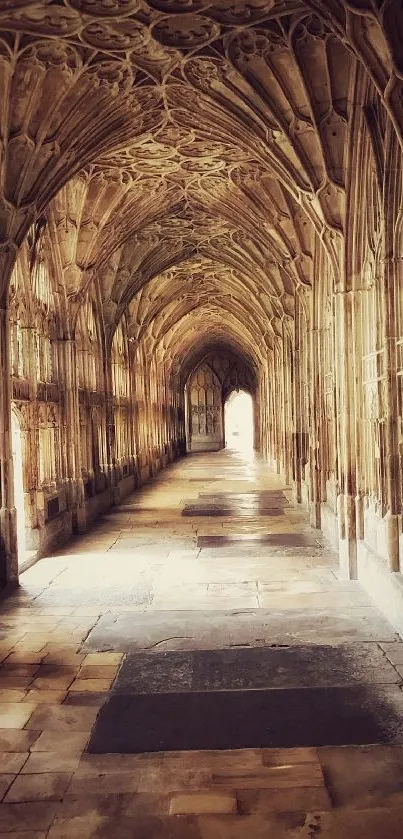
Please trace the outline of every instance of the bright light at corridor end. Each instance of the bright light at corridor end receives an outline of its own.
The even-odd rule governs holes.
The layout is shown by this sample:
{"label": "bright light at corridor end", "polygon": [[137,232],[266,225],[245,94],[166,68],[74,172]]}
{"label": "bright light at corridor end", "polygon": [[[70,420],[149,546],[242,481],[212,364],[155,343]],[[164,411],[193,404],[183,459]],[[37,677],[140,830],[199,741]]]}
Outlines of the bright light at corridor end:
{"label": "bright light at corridor end", "polygon": [[253,401],[251,395],[244,391],[234,391],[228,398],[225,404],[225,411],[224,415],[225,423],[225,444],[227,449],[242,451],[252,451],[254,443],[254,430]]}

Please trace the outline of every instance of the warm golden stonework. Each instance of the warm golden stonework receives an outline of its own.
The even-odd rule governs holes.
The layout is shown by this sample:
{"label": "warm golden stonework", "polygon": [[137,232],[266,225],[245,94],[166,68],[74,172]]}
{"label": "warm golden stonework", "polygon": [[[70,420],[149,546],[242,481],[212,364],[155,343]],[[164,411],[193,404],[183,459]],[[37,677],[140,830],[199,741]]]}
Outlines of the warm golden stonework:
{"label": "warm golden stonework", "polygon": [[[84,539],[95,523],[104,534],[105,514],[167,466],[189,452],[188,467],[227,444],[226,411],[235,392],[245,391],[253,400],[253,430],[261,481],[269,480],[300,504],[290,525],[293,535],[306,515],[310,536],[336,553],[338,582],[360,584],[398,633],[403,634],[403,0],[0,0],[0,589],[12,594],[21,574],[37,559],[55,553],[74,533]],[[118,662],[76,659],[77,649],[68,649],[49,681],[40,672],[50,651],[42,636],[23,648],[22,671],[0,684],[5,722],[0,727],[25,731],[42,690],[58,714],[66,694],[109,692]],[[236,493],[236,468],[224,453],[208,460],[211,504],[200,496],[192,509],[192,477],[172,495],[179,511],[168,537],[176,538],[186,515],[227,516],[225,536],[255,538],[253,514],[238,527],[213,491],[223,462],[228,482],[224,492]],[[236,784],[222,789],[210,782],[197,790],[182,784],[161,808],[168,818],[232,816],[242,810]],[[41,764],[56,799],[61,799],[86,743],[79,741],[70,765],[51,756]],[[11,809],[37,783],[28,802],[43,801],[42,781],[32,781],[28,767],[5,800]],[[0,656],[18,655],[21,637],[40,634],[40,620],[20,635],[1,625]],[[26,839],[43,838],[55,815],[47,817],[17,822]],[[20,769],[4,760],[2,796]],[[40,760],[29,737],[20,748],[34,767]],[[129,794],[138,782],[123,772],[116,791]],[[329,837],[344,835],[343,824],[327,827]],[[258,538],[278,532],[264,520]],[[33,599],[45,564],[36,566]],[[71,835],[52,826],[49,839]],[[9,832],[7,816],[0,823],[0,839]],[[260,771],[262,753],[253,756],[253,771]],[[203,839],[216,839],[215,827],[201,834]],[[253,553],[245,552],[245,570],[253,563]],[[319,831],[313,819],[303,836]],[[250,579],[241,569],[236,584]],[[68,669],[73,654],[75,685]],[[39,665],[36,677],[23,668]],[[151,792],[149,779],[139,791]]]}
{"label": "warm golden stonework", "polygon": [[[402,258],[403,11],[400,0],[218,0],[0,0],[0,82],[2,158],[0,174],[1,382],[1,572],[3,584],[17,578],[16,517],[13,496],[13,437],[20,435],[27,548],[43,553],[76,530],[83,530],[96,515],[184,450],[189,427],[200,420],[185,385],[209,356],[236,370],[229,388],[246,387],[255,400],[256,446],[294,482],[297,498],[309,506],[313,526],[322,528],[339,547],[342,573],[348,577],[371,575],[373,590],[382,567],[399,572],[402,510],[401,468],[403,343]],[[218,444],[223,438],[217,417],[227,393],[219,376],[219,405],[210,393],[214,417],[203,417]]]}

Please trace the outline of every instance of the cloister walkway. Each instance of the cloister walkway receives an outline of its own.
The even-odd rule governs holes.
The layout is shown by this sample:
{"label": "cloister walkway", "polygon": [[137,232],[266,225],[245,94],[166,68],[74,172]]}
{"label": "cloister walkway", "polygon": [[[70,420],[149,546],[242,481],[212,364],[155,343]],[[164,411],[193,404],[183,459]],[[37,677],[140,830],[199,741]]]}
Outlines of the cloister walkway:
{"label": "cloister walkway", "polygon": [[311,530],[305,510],[293,503],[290,488],[257,456],[226,451],[192,455],[172,465],[99,520],[91,531],[69,543],[63,551],[43,559],[22,575],[21,588],[0,604],[0,835],[38,839],[110,839],[244,839],[312,837],[370,839],[403,835],[403,644],[357,583],[338,579],[337,558],[318,531]]}

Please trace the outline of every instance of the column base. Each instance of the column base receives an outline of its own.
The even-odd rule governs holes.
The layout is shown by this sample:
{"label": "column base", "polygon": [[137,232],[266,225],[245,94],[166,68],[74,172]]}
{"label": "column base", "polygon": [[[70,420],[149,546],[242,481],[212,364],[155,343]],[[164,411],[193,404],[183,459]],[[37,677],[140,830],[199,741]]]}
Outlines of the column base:
{"label": "column base", "polygon": [[88,528],[87,517],[87,511],[84,505],[75,509],[72,513],[72,527],[73,533],[77,534],[81,534],[86,532]]}
{"label": "column base", "polygon": [[338,551],[339,553],[339,578],[345,580],[354,580],[358,578],[357,565],[357,544],[355,540],[343,539],[339,539]]}
{"label": "column base", "polygon": [[400,569],[400,550],[399,539],[401,531],[401,516],[392,514],[388,512],[385,517],[387,552],[387,559],[389,570],[393,572],[398,572]]}
{"label": "column base", "polygon": [[15,507],[9,508],[1,508],[0,513],[0,588],[4,588],[7,584],[14,584],[18,583],[18,557],[17,534],[17,520]]}
{"label": "column base", "polygon": [[356,500],[354,496],[350,495],[339,495],[337,499],[337,504],[339,528],[339,538],[338,542],[339,560],[339,574],[341,579],[357,579],[357,552],[356,529]]}
{"label": "column base", "polygon": [[311,527],[317,529],[321,529],[321,502],[310,502],[309,509],[309,518]]}

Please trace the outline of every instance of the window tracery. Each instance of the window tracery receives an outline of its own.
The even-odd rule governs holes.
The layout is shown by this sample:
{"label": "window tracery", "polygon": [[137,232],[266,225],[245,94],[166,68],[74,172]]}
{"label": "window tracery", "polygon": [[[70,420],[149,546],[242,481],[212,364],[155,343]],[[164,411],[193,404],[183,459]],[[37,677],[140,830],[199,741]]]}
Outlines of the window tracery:
{"label": "window tracery", "polygon": [[41,486],[48,486],[56,483],[60,474],[60,440],[59,433],[60,419],[58,406],[54,405],[41,404],[38,411],[39,475],[39,482]]}
{"label": "window tracery", "polygon": [[100,390],[100,369],[102,356],[93,304],[88,296],[80,309],[77,321],[76,334],[78,386],[83,390],[95,392]]}
{"label": "window tracery", "polygon": [[[114,399],[115,451],[117,461],[121,463],[128,460],[132,450],[130,439],[130,425],[128,400],[130,389],[129,366],[128,345],[124,322],[120,321],[116,328],[112,341],[111,354],[112,387]],[[123,471],[128,471],[126,466]]]}
{"label": "window tracery", "polygon": [[55,381],[54,348],[54,340],[56,336],[56,313],[55,300],[52,285],[48,253],[45,244],[44,228],[42,227],[36,233],[32,241],[30,265],[31,269],[31,284],[35,323],[35,341],[36,373],[38,382],[49,383]]}
{"label": "window tracery", "polygon": [[14,378],[25,378],[27,374],[27,360],[29,352],[26,339],[27,315],[23,282],[23,268],[21,256],[16,262],[11,279],[9,303],[10,339],[10,347],[11,373]]}
{"label": "window tracery", "polygon": [[112,384],[114,397],[128,397],[129,393],[129,368],[127,340],[123,328],[122,322],[120,321],[115,331],[112,343]]}
{"label": "window tracery", "polygon": [[222,443],[222,390],[220,380],[210,365],[202,363],[194,373],[189,383],[190,403],[190,435],[192,447],[199,444],[199,440],[206,438],[218,444]]}
{"label": "window tracery", "polygon": [[24,378],[26,371],[25,369],[27,356],[24,337],[24,327],[26,319],[26,314],[23,306],[19,302],[10,313],[10,338],[11,366],[12,376],[15,378]]}
{"label": "window tracery", "polygon": [[373,159],[370,154],[369,136],[365,142],[368,149],[369,165],[366,173],[368,198],[363,223],[357,234],[362,238],[364,258],[362,268],[361,288],[358,292],[356,332],[361,340],[362,366],[360,373],[363,391],[360,444],[357,448],[358,480],[360,491],[382,511],[386,502],[384,473],[381,465],[384,461],[385,377],[385,363],[384,344],[382,332],[382,294],[381,269],[383,253],[383,230],[378,179]]}
{"label": "window tracery", "polygon": [[146,465],[148,457],[147,454],[148,450],[147,429],[146,404],[145,362],[141,346],[137,346],[135,353],[135,375],[134,379],[135,393],[136,439],[141,465]]}
{"label": "window tracery", "polygon": [[329,270],[323,280],[325,286],[324,291],[324,301],[321,362],[322,360],[323,394],[324,413],[323,436],[323,450],[322,454],[326,485],[326,496],[334,511],[336,511],[336,499],[337,495],[336,486],[337,475],[336,440],[336,395],[335,362],[334,310],[333,285],[333,279]]}
{"label": "window tracery", "polygon": [[100,326],[96,315],[95,306],[89,295],[83,303],[78,314],[75,334],[76,345],[77,382],[79,390],[80,461],[82,476],[85,480],[86,493],[92,495],[98,487],[104,489],[104,479],[99,475],[105,468],[107,463],[106,444],[106,416],[105,397],[103,388],[102,367],[102,350],[100,338]]}
{"label": "window tracery", "polygon": [[103,431],[103,422],[99,410],[95,408],[91,412],[90,420],[91,422],[91,439],[92,449],[91,453],[92,459],[92,465],[95,472],[99,471],[103,462],[107,460],[103,455],[104,442]]}

